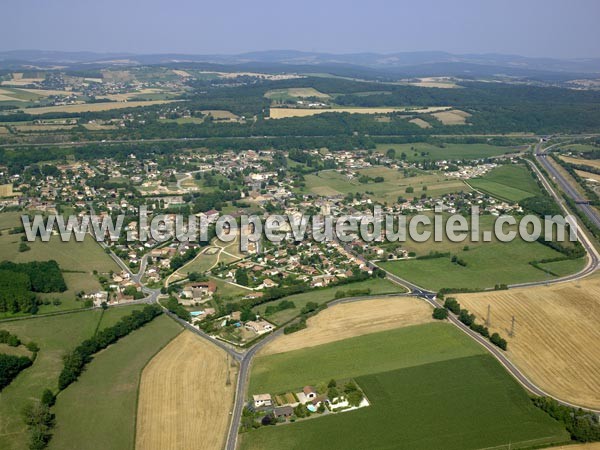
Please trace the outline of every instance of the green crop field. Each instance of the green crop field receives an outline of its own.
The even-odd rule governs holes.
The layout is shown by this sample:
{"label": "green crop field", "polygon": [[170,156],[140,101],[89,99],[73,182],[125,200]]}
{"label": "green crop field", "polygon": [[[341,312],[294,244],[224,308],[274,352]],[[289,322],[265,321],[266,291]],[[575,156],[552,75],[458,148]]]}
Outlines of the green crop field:
{"label": "green crop field", "polygon": [[403,288],[385,279],[381,279],[377,278],[364,281],[356,282],[345,285],[315,290],[290,296],[271,302],[269,302],[253,308],[254,311],[264,316],[265,309],[270,305],[276,305],[283,300],[294,301],[295,308],[286,309],[265,317],[270,321],[276,324],[282,324],[297,316],[301,313],[301,309],[309,302],[314,302],[320,304],[327,302],[334,299],[336,292],[360,289],[370,289],[370,295],[403,292]]}
{"label": "green crop field", "polygon": [[426,143],[412,143],[408,144],[377,144],[377,151],[384,154],[391,148],[395,149],[396,153],[396,158],[400,159],[402,153],[406,153],[406,160],[411,162],[427,160],[446,160],[469,159],[477,159],[490,157],[510,153],[517,151],[517,147],[503,146],[497,146],[486,144],[454,144],[446,143],[441,147]]}
{"label": "green crop field", "polygon": [[[305,175],[306,191],[322,196],[345,195],[349,193],[367,193],[372,199],[384,203],[395,203],[399,196],[410,199],[416,197],[420,197],[423,192],[432,197],[450,193],[472,191],[463,181],[446,176],[440,172],[429,172],[415,171],[414,176],[404,176],[404,172],[380,166],[365,169],[357,170],[358,177],[364,175],[374,178],[380,176],[385,180],[380,183],[360,183],[357,178],[350,179],[345,175],[333,170],[322,171],[315,175]],[[414,193],[406,193],[407,187],[413,187]]]}
{"label": "green crop field", "polygon": [[[99,310],[84,311],[55,316],[30,318],[5,322],[0,322],[0,328],[15,334],[24,342],[34,341],[39,345],[40,350],[36,359],[31,367],[23,371],[0,395],[0,448],[14,450],[27,449],[26,428],[22,420],[21,413],[24,406],[31,401],[39,399],[44,389],[49,388],[56,392],[58,377],[63,365],[62,357],[85,339],[91,337],[97,328],[103,328],[113,323],[136,307],[120,307],[110,308],[103,313]],[[98,323],[102,316],[102,324]]]}
{"label": "green crop field", "polygon": [[542,268],[558,275],[559,276],[565,276],[570,274],[575,273],[583,269],[586,262],[586,258],[579,258],[579,259],[559,261],[541,264],[540,265]]}
{"label": "green crop field", "polygon": [[[359,449],[448,449],[521,448],[536,445],[569,442],[569,435],[560,424],[532,405],[526,393],[492,356],[486,354],[445,360],[416,366],[360,376],[355,379],[371,403],[369,407],[280,426],[263,427],[242,435],[241,446],[243,450],[352,448]],[[378,351],[379,359],[394,359],[392,354]],[[356,355],[355,365],[368,365],[369,362]],[[419,352],[427,353],[432,350],[426,345],[418,345]],[[306,365],[315,366],[314,358],[302,359]],[[460,345],[461,339],[451,339],[451,344]],[[311,349],[318,359],[321,352],[317,349]],[[399,339],[396,344],[405,348],[405,343]]]}
{"label": "green crop field", "polygon": [[469,184],[476,189],[501,199],[513,202],[517,202],[526,198],[541,194],[541,191],[537,183],[525,166],[521,165],[504,165],[494,169],[482,177],[469,180]]}
{"label": "green crop field", "polygon": [[174,321],[163,315],[99,353],[89,365],[78,381],[70,386],[58,396],[55,408],[57,425],[49,449],[134,449],[135,425],[137,406],[137,391],[142,369],[154,355],[181,331],[181,327]]}
{"label": "green crop field", "polygon": [[483,348],[465,336],[452,325],[445,323],[432,323],[428,324],[405,327],[356,337],[331,343],[289,352],[257,357],[253,363],[249,389],[249,394],[268,392],[275,394],[336,378],[350,378],[446,360],[465,357],[484,353]]}
{"label": "green crop field", "polygon": [[[458,288],[481,289],[493,287],[497,284],[512,284],[548,279],[546,273],[532,266],[529,262],[540,259],[560,257],[564,255],[536,242],[528,243],[519,239],[506,243],[492,242],[471,246],[469,251],[459,251],[456,255],[467,263],[466,267],[451,262],[451,257],[416,260],[390,261],[380,263],[381,267],[400,277],[404,278],[426,288],[436,290],[443,288]],[[578,263],[566,264],[560,268],[564,271],[577,271]]]}

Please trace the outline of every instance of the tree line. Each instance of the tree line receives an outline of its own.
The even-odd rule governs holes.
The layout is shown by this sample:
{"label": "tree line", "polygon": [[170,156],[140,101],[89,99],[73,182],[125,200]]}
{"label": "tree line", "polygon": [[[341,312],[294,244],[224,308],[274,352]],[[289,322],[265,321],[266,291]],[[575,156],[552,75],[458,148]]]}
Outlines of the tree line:
{"label": "tree line", "polygon": [[141,311],[137,310],[119,320],[115,325],[106,328],[100,331],[93,337],[84,341],[71,352],[65,356],[63,368],[60,374],[58,384],[59,390],[63,390],[76,380],[84,370],[86,364],[90,362],[94,354],[101,350],[149,322],[162,313],[162,309],[157,305],[147,305]]}

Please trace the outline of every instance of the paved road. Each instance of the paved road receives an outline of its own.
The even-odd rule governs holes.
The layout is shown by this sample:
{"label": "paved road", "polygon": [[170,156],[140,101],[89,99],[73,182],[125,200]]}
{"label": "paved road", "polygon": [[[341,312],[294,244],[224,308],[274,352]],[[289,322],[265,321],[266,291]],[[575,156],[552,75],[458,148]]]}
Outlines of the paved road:
{"label": "paved road", "polygon": [[[586,200],[579,193],[557,169],[548,159],[547,151],[559,144],[553,145],[541,151],[541,143],[536,148],[536,160],[547,172],[553,179],[570,198],[576,202],[585,202]],[[581,210],[596,226],[600,228],[600,214],[590,205],[583,203],[578,203],[577,208]]]}

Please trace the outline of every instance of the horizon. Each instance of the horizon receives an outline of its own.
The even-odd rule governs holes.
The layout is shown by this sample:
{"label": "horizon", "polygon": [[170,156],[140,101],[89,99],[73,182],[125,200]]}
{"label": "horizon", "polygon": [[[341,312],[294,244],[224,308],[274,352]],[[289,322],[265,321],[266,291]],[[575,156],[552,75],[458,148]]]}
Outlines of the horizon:
{"label": "horizon", "polygon": [[514,53],[490,52],[464,52],[459,53],[436,49],[426,50],[405,50],[378,52],[379,51],[352,51],[334,52],[314,50],[300,50],[292,48],[270,48],[259,50],[253,50],[237,52],[206,52],[198,53],[171,51],[151,52],[134,52],[122,50],[107,51],[81,50],[67,50],[35,48],[15,48],[11,49],[0,50],[1,53],[35,52],[46,53],[60,53],[69,54],[82,53],[93,54],[101,56],[121,55],[128,56],[151,56],[158,55],[191,56],[204,56],[208,57],[215,56],[241,56],[251,54],[286,53],[296,53],[322,55],[343,56],[366,55],[375,55],[384,56],[434,53],[440,53],[455,56],[492,56],[519,57],[533,59],[550,59],[567,61],[590,60],[595,60],[600,59],[600,55],[596,56],[563,57],[559,56],[529,55]]}
{"label": "horizon", "polygon": [[70,0],[41,4],[33,0],[26,0],[5,6],[6,16],[13,18],[0,29],[0,51],[9,51],[18,47],[22,49],[53,48],[46,51],[145,54],[206,54],[233,55],[260,51],[271,48],[276,41],[279,47],[319,53],[348,54],[371,52],[381,54],[412,52],[442,51],[453,54],[498,54],[540,58],[575,59],[600,57],[596,44],[600,39],[600,33],[594,21],[600,14],[600,4],[591,0],[571,2],[533,0],[524,4],[513,0],[499,4],[481,4],[472,0],[461,0],[450,5],[438,0],[422,5],[379,0],[368,5],[348,7],[338,0],[323,3],[310,0],[299,6],[282,5],[272,0],[265,0],[251,5],[239,2],[232,5],[196,4],[188,0],[178,3],[176,7],[166,6],[157,0],[148,1],[142,9],[130,2],[105,1],[101,4],[86,5]]}

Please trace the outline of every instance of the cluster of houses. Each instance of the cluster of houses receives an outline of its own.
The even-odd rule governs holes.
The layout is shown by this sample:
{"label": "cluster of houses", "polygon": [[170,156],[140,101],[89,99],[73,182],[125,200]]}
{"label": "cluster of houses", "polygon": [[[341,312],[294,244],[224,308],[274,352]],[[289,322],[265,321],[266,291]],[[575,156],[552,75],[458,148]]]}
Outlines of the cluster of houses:
{"label": "cluster of houses", "polygon": [[339,394],[335,397],[330,399],[327,394],[319,393],[315,387],[307,385],[303,387],[301,391],[297,392],[289,392],[285,394],[273,396],[267,393],[253,395],[251,400],[247,405],[249,409],[257,413],[273,415],[272,416],[280,422],[285,422],[291,419],[297,418],[297,408],[300,404],[307,409],[310,413],[320,412],[325,414],[345,411],[349,411],[368,406],[370,404],[367,398],[363,394],[360,403],[352,405],[344,394]]}

